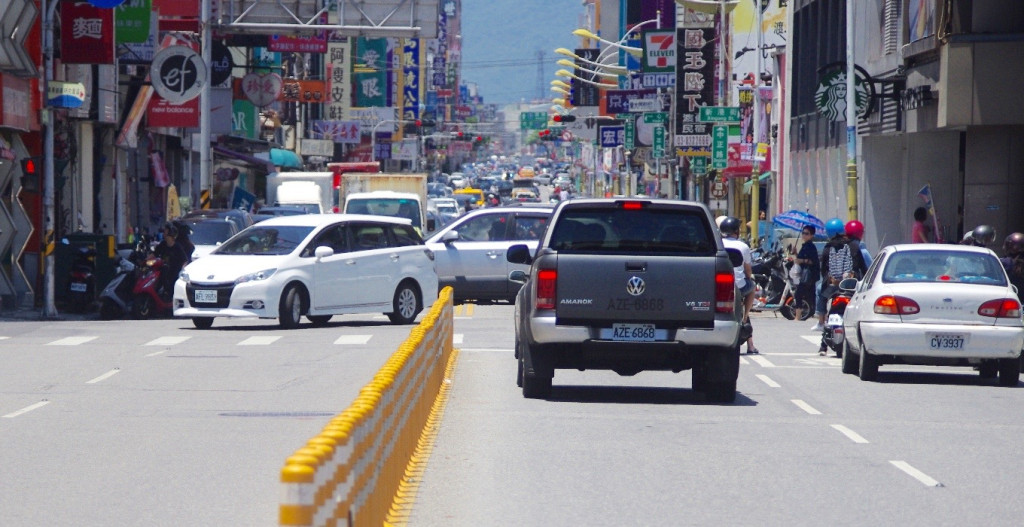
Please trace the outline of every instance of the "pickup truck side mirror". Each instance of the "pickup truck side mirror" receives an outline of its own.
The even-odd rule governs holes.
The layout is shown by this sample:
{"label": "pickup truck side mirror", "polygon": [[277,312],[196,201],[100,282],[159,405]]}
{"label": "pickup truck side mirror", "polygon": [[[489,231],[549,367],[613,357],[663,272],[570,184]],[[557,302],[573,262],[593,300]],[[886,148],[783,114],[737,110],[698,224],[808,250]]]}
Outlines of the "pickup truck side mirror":
{"label": "pickup truck side mirror", "polygon": [[332,248],[327,246],[317,246],[314,252],[315,258],[318,260],[328,257],[333,256],[334,252]]}
{"label": "pickup truck side mirror", "polygon": [[532,264],[532,256],[530,250],[526,244],[514,244],[507,249],[506,256],[506,260],[511,263],[523,264],[528,265]]}
{"label": "pickup truck side mirror", "polygon": [[525,284],[528,278],[527,273],[521,270],[513,270],[509,275],[509,281],[520,284]]}
{"label": "pickup truck side mirror", "polygon": [[460,235],[458,231],[453,230],[449,230],[442,235],[441,240],[445,244],[456,241],[460,239]]}
{"label": "pickup truck side mirror", "polygon": [[742,253],[738,249],[730,248],[726,248],[726,252],[728,253],[731,263],[733,267],[738,267],[743,265],[743,257]]}

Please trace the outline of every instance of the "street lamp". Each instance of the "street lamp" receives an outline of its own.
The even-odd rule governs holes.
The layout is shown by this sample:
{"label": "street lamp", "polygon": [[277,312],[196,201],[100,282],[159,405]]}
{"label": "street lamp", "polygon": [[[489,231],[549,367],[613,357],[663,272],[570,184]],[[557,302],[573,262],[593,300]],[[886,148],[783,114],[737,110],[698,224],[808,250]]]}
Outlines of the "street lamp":
{"label": "street lamp", "polygon": [[571,89],[572,87],[571,85],[565,82],[558,79],[554,79],[549,83],[553,86],[557,86],[561,87],[565,89]]}
{"label": "street lamp", "polygon": [[[554,52],[575,59],[579,61],[593,66],[598,67],[621,76],[628,74],[628,70],[626,67],[615,64],[598,62],[586,59],[577,55],[571,51],[565,48],[557,48]],[[563,64],[561,60],[558,64]]]}
{"label": "street lamp", "polygon": [[589,84],[600,87],[607,88],[617,89],[619,84],[613,83],[607,83],[597,82],[577,76],[567,70],[561,69],[555,72],[556,76],[563,77],[568,77]]}
{"label": "street lamp", "polygon": [[582,72],[604,77],[609,78],[618,78],[622,75],[611,73],[607,73],[588,69],[578,65],[573,62],[566,59],[559,59],[556,63],[559,65],[573,68]]}

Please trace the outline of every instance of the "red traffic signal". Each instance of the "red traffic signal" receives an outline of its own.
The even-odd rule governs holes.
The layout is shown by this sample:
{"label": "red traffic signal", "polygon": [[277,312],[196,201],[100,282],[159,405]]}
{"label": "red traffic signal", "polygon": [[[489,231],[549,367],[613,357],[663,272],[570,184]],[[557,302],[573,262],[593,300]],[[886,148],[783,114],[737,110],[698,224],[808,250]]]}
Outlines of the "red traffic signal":
{"label": "red traffic signal", "polygon": [[478,135],[478,136],[475,137],[475,141],[477,142],[481,142],[483,141],[483,137]]}
{"label": "red traffic signal", "polygon": [[416,119],[418,120],[415,120],[415,126],[420,127],[422,126],[422,122],[420,119]]}
{"label": "red traffic signal", "polygon": [[574,122],[576,119],[576,117],[572,115],[565,115],[557,114],[552,117],[555,122],[564,123]]}
{"label": "red traffic signal", "polygon": [[29,157],[21,160],[22,172],[24,176],[38,176],[41,168],[42,157]]}

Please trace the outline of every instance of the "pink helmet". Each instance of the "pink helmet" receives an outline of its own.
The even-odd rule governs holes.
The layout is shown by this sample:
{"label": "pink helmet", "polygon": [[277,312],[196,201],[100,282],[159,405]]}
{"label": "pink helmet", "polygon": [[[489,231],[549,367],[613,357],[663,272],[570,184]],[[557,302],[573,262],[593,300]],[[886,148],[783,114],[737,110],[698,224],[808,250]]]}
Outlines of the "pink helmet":
{"label": "pink helmet", "polygon": [[863,238],[864,228],[863,224],[857,220],[851,220],[845,224],[845,231],[848,236],[855,239],[859,240]]}

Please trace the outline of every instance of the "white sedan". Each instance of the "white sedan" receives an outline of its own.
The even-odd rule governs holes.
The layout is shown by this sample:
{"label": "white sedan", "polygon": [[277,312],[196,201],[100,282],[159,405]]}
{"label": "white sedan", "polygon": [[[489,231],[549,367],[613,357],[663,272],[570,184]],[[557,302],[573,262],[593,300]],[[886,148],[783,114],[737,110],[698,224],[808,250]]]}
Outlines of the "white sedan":
{"label": "white sedan", "polygon": [[961,245],[929,244],[906,244],[884,247],[876,257],[863,280],[859,283],[846,309],[843,322],[846,336],[842,365],[843,373],[858,374],[862,380],[874,380],[881,364],[914,364],[976,367],[984,378],[998,377],[1000,386],[1014,386],[1018,383],[1021,366],[1021,351],[1024,346],[1024,328],[1018,297],[995,253],[988,249]]}
{"label": "white sedan", "polygon": [[396,324],[408,324],[438,295],[438,279],[434,266],[434,257],[408,219],[366,215],[326,214],[275,217],[251,226],[217,247],[212,253],[186,266],[175,285],[173,299],[174,316],[191,318],[197,328],[210,328],[215,317],[277,318],[283,328],[295,328],[304,315],[315,325],[324,325],[335,314],[383,312]]}

